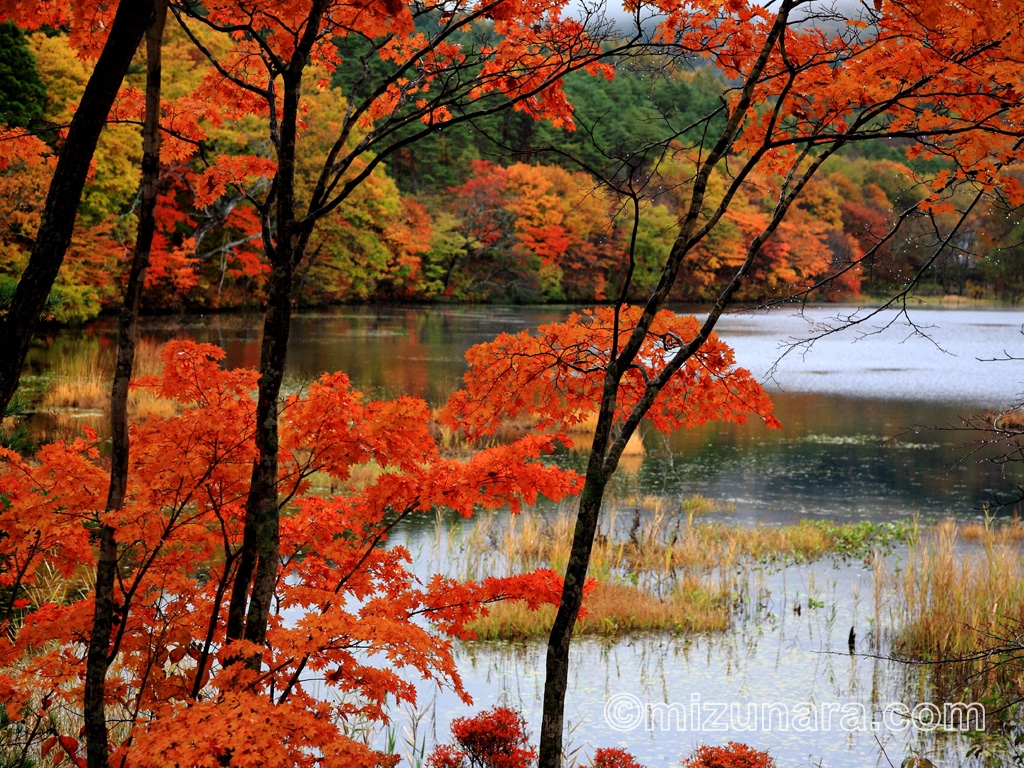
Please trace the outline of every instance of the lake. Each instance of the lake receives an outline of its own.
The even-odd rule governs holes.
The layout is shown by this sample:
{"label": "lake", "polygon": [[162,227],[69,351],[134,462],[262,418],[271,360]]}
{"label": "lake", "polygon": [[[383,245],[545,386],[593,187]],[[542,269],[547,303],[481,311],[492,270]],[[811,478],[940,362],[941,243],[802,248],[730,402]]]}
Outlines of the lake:
{"label": "lake", "polygon": [[[766,383],[784,429],[770,432],[759,425],[715,425],[669,436],[644,431],[646,456],[621,468],[610,503],[630,511],[652,495],[672,503],[697,493],[723,503],[710,517],[744,524],[792,522],[804,518],[883,521],[906,518],[977,517],[985,504],[1024,482],[1016,466],[1000,467],[963,448],[973,435],[955,429],[963,417],[1012,404],[1022,389],[1023,311],[914,309],[908,317],[890,311],[843,332],[825,335],[810,346],[792,346],[852,314],[862,319],[869,310],[830,307],[797,313],[790,309],[731,314],[721,320],[718,333],[735,348],[737,361]],[[730,739],[771,750],[782,766],[856,766],[897,764],[915,748],[948,764],[959,765],[967,744],[962,738],[902,729],[885,720],[887,704],[919,705],[931,694],[920,673],[882,659],[847,654],[850,627],[882,654],[887,618],[876,609],[872,572],[858,563],[837,565],[825,562],[757,573],[753,587],[760,609],[737,619],[734,630],[712,637],[634,637],[613,641],[587,640],[574,644],[572,690],[567,706],[570,747],[623,746],[650,767],[676,764],[697,743],[721,743]],[[293,388],[328,370],[344,370],[357,388],[371,396],[417,395],[436,405],[459,386],[465,349],[475,343],[566,317],[569,308],[372,308],[296,313],[287,375]],[[400,753],[445,740],[449,720],[498,702],[522,709],[536,734],[543,683],[543,646],[468,644],[459,647],[460,671],[476,705],[466,708],[451,693],[424,686],[419,710],[396,713],[395,735]],[[145,319],[142,334],[156,341],[185,336],[224,347],[228,365],[258,365],[260,323],[251,315]],[[727,730],[626,727],[631,707],[659,707],[675,713],[720,702],[743,704]],[[27,372],[43,376],[53,354],[87,344],[113,345],[113,323],[98,323],[82,331],[63,332],[33,350]],[[818,716],[817,728],[782,727],[776,711],[775,727],[748,730],[747,705],[785,707],[790,719],[809,706]],[[401,530],[396,537],[425,561],[439,562],[430,552],[433,520]],[[867,713],[855,727],[824,726],[824,716],[848,706]],[[441,519],[442,532],[459,537],[463,523]],[[795,615],[792,606],[811,598],[816,607]],[[567,454],[558,460],[583,465],[583,454]]]}
{"label": "lake", "polygon": [[[1024,368],[1019,361],[987,361],[1024,353],[1024,312],[999,310],[916,310],[911,313],[916,329],[892,311],[858,329],[821,338],[808,351],[785,346],[855,308],[807,309],[802,316],[791,310],[726,315],[719,324],[720,335],[735,348],[738,363],[760,378],[772,394],[782,431],[769,431],[758,425],[713,425],[668,437],[645,431],[646,459],[623,468],[616,495],[656,494],[676,498],[696,493],[733,503],[729,518],[744,521],[784,522],[806,516],[881,520],[918,515],[925,517],[973,516],[999,493],[1020,482],[1019,473],[990,464],[961,448],[973,436],[940,428],[961,425],[961,417],[1010,405],[1024,388]],[[466,348],[504,331],[513,332],[565,318],[569,308],[463,307],[395,308],[358,307],[319,313],[299,312],[294,320],[288,372],[293,388],[325,371],[345,370],[356,388],[373,397],[414,394],[437,406],[460,385]],[[253,315],[214,315],[205,317],[149,318],[143,322],[143,336],[160,341],[185,336],[224,347],[227,366],[258,366],[260,321]],[[114,323],[108,322],[61,334],[34,349],[26,368],[29,374],[41,374],[53,356],[85,344],[114,345]]]}

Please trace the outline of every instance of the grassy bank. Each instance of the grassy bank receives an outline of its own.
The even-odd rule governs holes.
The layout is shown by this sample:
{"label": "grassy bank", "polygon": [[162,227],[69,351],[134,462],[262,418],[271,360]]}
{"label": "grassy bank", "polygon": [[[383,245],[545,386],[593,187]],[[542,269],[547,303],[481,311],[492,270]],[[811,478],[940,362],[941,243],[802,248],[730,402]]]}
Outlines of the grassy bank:
{"label": "grassy bank", "polygon": [[[591,558],[590,574],[600,583],[584,604],[587,615],[577,626],[578,634],[613,635],[639,631],[716,632],[729,628],[734,613],[748,597],[746,586],[752,570],[826,558],[866,558],[876,551],[913,538],[916,530],[911,524],[833,523],[812,520],[782,527],[753,527],[693,522],[693,515],[714,506],[709,500],[696,497],[683,502],[677,510],[655,509],[651,514],[620,520],[613,512],[596,539]],[[514,573],[545,567],[563,571],[569,555],[575,514],[568,508],[550,516],[527,510],[500,527],[492,516],[478,522],[464,541],[447,545],[449,553],[457,550],[460,575],[473,578],[488,573]],[[517,639],[547,636],[554,616],[553,607],[533,612],[520,603],[498,604],[471,627],[481,639]]]}
{"label": "grassy bank", "polygon": [[983,701],[992,720],[991,728],[1015,727],[1024,695],[1024,549],[1024,527],[1016,521],[996,526],[944,522],[923,531],[919,539],[910,545],[906,561],[899,569],[882,569],[876,575],[876,591],[885,592],[891,626],[895,626],[890,645],[894,656],[919,664],[922,676],[926,676],[939,701]]}
{"label": "grassy bank", "polygon": [[[725,631],[730,625],[732,592],[723,585],[710,583],[690,577],[679,584],[665,597],[659,597],[642,588],[623,582],[600,582],[587,598],[585,607],[586,615],[577,623],[577,635],[612,636],[637,632],[659,632],[688,633]],[[476,620],[470,627],[480,640],[513,640],[547,638],[556,613],[555,606],[543,606],[537,610],[530,610],[522,600],[492,605],[488,614]]]}
{"label": "grassy bank", "polygon": [[[109,410],[116,349],[96,343],[78,347],[74,353],[56,356],[53,365],[43,374],[35,378],[35,386],[24,388],[20,396],[25,408],[3,425],[4,444],[29,452],[40,444],[79,437],[84,426],[92,427],[102,434],[108,430]],[[176,412],[176,404],[147,388],[137,388],[130,391],[128,407],[130,418],[141,419],[151,414],[170,416]],[[136,348],[135,378],[159,374],[161,368],[160,353],[162,346],[142,339]],[[12,438],[17,433],[22,438],[17,441]]]}

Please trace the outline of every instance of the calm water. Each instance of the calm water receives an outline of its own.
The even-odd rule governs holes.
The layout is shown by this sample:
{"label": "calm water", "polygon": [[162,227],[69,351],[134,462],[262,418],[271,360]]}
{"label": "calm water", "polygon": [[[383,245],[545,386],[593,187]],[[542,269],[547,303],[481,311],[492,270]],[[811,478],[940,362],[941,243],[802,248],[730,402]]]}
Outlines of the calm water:
{"label": "calm water", "polygon": [[[974,516],[985,502],[1024,479],[964,453],[969,434],[933,429],[960,423],[960,417],[1010,404],[1024,387],[1021,362],[991,360],[1021,355],[1024,311],[913,311],[914,327],[892,312],[853,331],[824,337],[808,349],[785,346],[819,331],[838,314],[835,308],[796,315],[789,311],[726,316],[719,334],[736,349],[737,361],[765,381],[785,429],[773,433],[758,425],[716,425],[670,436],[645,433],[646,457],[625,466],[616,481],[614,503],[631,510],[642,496],[659,495],[672,502],[694,493],[729,502],[718,517],[743,522],[787,522],[806,517],[886,520],[908,517]],[[742,731],[734,721],[731,731],[613,729],[604,710],[609,701],[663,704],[742,702],[741,726],[750,704],[861,706],[877,724],[888,702],[915,705],[928,699],[927,687],[918,673],[881,660],[847,655],[848,632],[856,627],[860,650],[885,649],[872,644],[886,623],[874,612],[872,574],[858,565],[837,567],[824,563],[759,576],[753,587],[764,610],[723,636],[686,638],[633,638],[611,643],[587,641],[574,644],[572,690],[566,710],[572,747],[624,746],[650,767],[673,765],[696,744],[740,740],[772,751],[781,766],[831,766],[837,768],[897,764],[917,746],[944,765],[959,765],[966,745],[955,737],[931,739],[884,726],[849,731],[838,728]],[[288,372],[294,386],[327,370],[345,370],[356,387],[375,397],[412,393],[437,405],[460,384],[465,348],[498,334],[564,318],[569,309],[361,308],[296,316]],[[530,644],[460,646],[460,671],[476,705],[466,708],[450,692],[424,687],[419,711],[395,713],[398,748],[445,740],[449,720],[498,702],[521,708],[536,733],[543,685],[543,647]],[[229,365],[257,366],[258,320],[249,316],[147,320],[143,334],[158,341],[183,335],[225,347]],[[83,344],[112,344],[112,327],[100,324],[83,333],[54,337],[30,359],[30,373],[43,373],[49,356]],[[397,539],[428,556],[431,523],[401,532]],[[566,455],[560,461],[582,463],[581,455]],[[801,616],[791,610],[797,601],[806,606]],[[824,607],[806,608],[811,597]]]}
{"label": "calm water", "polygon": [[[719,334],[735,348],[738,363],[754,372],[769,387],[784,430],[771,432],[758,425],[715,425],[666,437],[649,430],[645,435],[646,459],[626,465],[617,482],[617,495],[626,500],[651,493],[675,499],[695,493],[730,501],[736,509],[727,516],[737,520],[777,522],[811,516],[845,519],[978,515],[981,506],[1022,480],[1019,471],[1008,474],[962,449],[972,435],[933,428],[959,425],[961,417],[1010,404],[1024,387],[1024,363],[984,361],[1024,353],[1024,311],[919,310],[911,313],[916,329],[893,312],[856,329],[819,340],[809,350],[787,347],[787,342],[807,337],[845,311],[833,309],[807,311],[803,317],[786,310],[725,316]],[[296,385],[329,370],[345,370],[357,388],[376,398],[410,393],[438,405],[462,382],[464,350],[503,331],[513,332],[564,318],[569,309],[488,307],[484,308],[355,308],[323,313],[299,313],[294,322],[288,374]],[[230,366],[258,366],[260,322],[251,315],[146,320],[143,335],[156,340],[185,336],[223,346]],[[52,356],[87,344],[113,345],[113,325],[99,325],[52,339],[34,351],[27,372],[42,373]]]}

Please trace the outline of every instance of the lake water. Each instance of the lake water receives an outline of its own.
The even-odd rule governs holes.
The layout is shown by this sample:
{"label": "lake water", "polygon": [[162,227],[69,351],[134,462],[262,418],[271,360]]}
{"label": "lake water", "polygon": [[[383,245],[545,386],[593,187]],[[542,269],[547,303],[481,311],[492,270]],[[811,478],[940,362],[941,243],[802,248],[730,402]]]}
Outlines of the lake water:
{"label": "lake water", "polygon": [[[908,319],[891,311],[847,331],[819,338],[810,348],[790,346],[815,334],[839,316],[867,310],[827,308],[734,314],[722,319],[718,333],[736,349],[737,361],[766,383],[785,429],[774,433],[758,425],[715,425],[670,436],[645,432],[646,457],[625,467],[617,479],[612,503],[631,510],[643,496],[661,496],[671,503],[697,493],[726,503],[713,517],[749,524],[790,522],[811,516],[837,520],[976,517],[985,503],[1023,481],[1016,467],[1003,469],[965,451],[970,434],[936,428],[959,425],[961,417],[1010,405],[1024,387],[1024,366],[1007,358],[1024,357],[1024,311],[913,310]],[[847,636],[853,626],[868,650],[882,650],[884,623],[873,609],[872,573],[859,565],[817,564],[757,575],[756,591],[764,607],[723,636],[678,638],[648,637],[574,644],[572,690],[567,707],[570,745],[588,755],[595,746],[624,746],[650,767],[674,765],[697,743],[718,744],[730,739],[771,750],[782,766],[854,767],[895,764],[919,747],[943,765],[960,765],[966,742],[955,736],[936,738],[884,722],[885,705],[896,701],[911,707],[929,699],[928,687],[919,673],[877,658],[848,656]],[[359,308],[296,315],[288,374],[294,386],[327,370],[345,370],[356,387],[375,397],[411,393],[438,405],[458,385],[465,368],[462,356],[469,345],[567,316],[569,308]],[[460,671],[476,705],[466,708],[450,692],[424,687],[420,710],[396,713],[398,748],[445,740],[449,720],[498,702],[521,708],[536,733],[543,682],[542,645],[469,645],[459,647]],[[254,317],[228,316],[146,320],[143,335],[159,341],[183,335],[225,347],[228,365],[258,365],[259,323]],[[694,704],[743,703],[730,730],[615,728],[614,716],[638,704],[687,708]],[[801,706],[863,709],[868,719],[855,728],[780,728],[743,731],[748,705],[783,705],[794,718]],[[42,373],[49,353],[77,344],[112,344],[112,326],[99,324],[82,333],[61,335],[33,353],[29,372]],[[426,555],[431,523],[402,531],[395,539]],[[794,615],[791,605],[811,598],[823,606]],[[581,455],[568,455],[561,461],[582,463]]]}
{"label": "lake water", "polygon": [[[892,311],[857,328],[821,339],[808,350],[784,346],[857,309],[825,308],[797,314],[790,310],[728,315],[719,324],[720,335],[735,348],[738,363],[760,377],[772,394],[783,431],[769,431],[758,425],[715,425],[666,437],[649,430],[645,434],[646,458],[622,468],[616,494],[623,499],[650,494],[676,498],[696,493],[733,503],[728,518],[745,521],[783,522],[807,516],[881,520],[918,515],[926,518],[977,515],[984,504],[1022,480],[1014,467],[1002,469],[961,448],[973,435],[935,428],[961,425],[961,417],[1010,405],[1024,388],[1024,365],[1019,361],[986,361],[1024,354],[1024,312],[996,310],[914,310],[908,321]],[[325,313],[299,313],[294,320],[288,372],[294,386],[326,371],[345,370],[356,388],[375,398],[409,393],[439,405],[461,383],[466,348],[504,331],[512,332],[565,318],[569,308],[445,308],[348,308]],[[143,335],[161,341],[183,335],[225,348],[228,366],[258,366],[260,321],[254,316],[216,315],[205,317],[146,319]],[[27,371],[42,373],[54,352],[89,343],[114,344],[112,322],[51,339],[32,352]]]}

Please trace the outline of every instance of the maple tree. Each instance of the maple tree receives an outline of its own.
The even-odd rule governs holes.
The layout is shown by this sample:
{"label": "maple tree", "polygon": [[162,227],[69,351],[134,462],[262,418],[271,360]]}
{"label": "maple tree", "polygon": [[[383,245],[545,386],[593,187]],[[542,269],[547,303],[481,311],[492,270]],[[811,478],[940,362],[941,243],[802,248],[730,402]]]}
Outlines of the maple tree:
{"label": "maple tree", "polygon": [[[156,228],[156,209],[160,164],[162,48],[167,15],[167,0],[156,0],[153,19],[146,31],[147,77],[145,99],[141,193],[136,241],[118,323],[118,347],[110,402],[111,446],[111,464],[105,512],[117,514],[123,510],[129,487],[131,450],[128,420],[128,394],[133,371],[138,329],[138,315]],[[127,616],[119,615],[115,583],[121,574],[117,526],[101,519],[99,527],[99,544],[96,562],[93,617],[88,637],[83,704],[88,767],[100,768],[108,763],[108,737],[106,701],[108,668],[116,654],[116,639],[112,655],[110,637],[117,620],[124,621]],[[120,607],[120,615],[125,613],[125,600]]]}
{"label": "maple tree", "polygon": [[[569,636],[579,610],[602,497],[625,443],[645,418],[661,430],[753,413],[774,426],[767,398],[712,333],[723,310],[753,284],[792,283],[809,292],[839,279],[856,286],[860,268],[880,254],[901,226],[925,223],[935,234],[935,248],[906,268],[911,281],[952,250],[983,197],[998,187],[1012,204],[1024,203],[1024,189],[1012,171],[1021,138],[1019,103],[1020,16],[1013,2],[880,2],[834,34],[815,23],[838,20],[796,0],[768,9],[745,2],[629,3],[636,34],[604,45],[557,3],[510,0],[468,4],[344,3],[316,0],[308,4],[172,3],[169,8],[195,48],[212,64],[192,92],[191,109],[163,105],[168,161],[187,161],[202,130],[197,117],[261,125],[269,144],[218,155],[186,181],[195,209],[205,210],[229,197],[248,206],[241,234],[251,239],[255,224],[269,265],[260,378],[234,384],[241,411],[245,386],[259,389],[254,413],[231,412],[252,430],[252,443],[230,499],[231,531],[221,526],[225,564],[208,583],[186,585],[194,569],[215,559],[213,544],[184,570],[160,570],[164,548],[143,535],[176,535],[197,511],[168,507],[168,523],[151,531],[113,506],[92,522],[114,531],[113,543],[138,572],[138,585],[158,574],[171,589],[130,593],[153,638],[165,607],[145,602],[156,593],[182,615],[184,588],[214,588],[205,636],[220,655],[218,695],[181,709],[150,703],[149,663],[140,682],[112,683],[99,697],[152,719],[132,742],[140,751],[197,748],[172,740],[169,729],[200,735],[217,705],[251,719],[270,705],[261,685],[273,685],[275,706],[297,707],[300,666],[335,663],[340,659],[287,633],[271,608],[305,558],[289,558],[291,516],[281,517],[290,489],[287,416],[279,404],[292,306],[306,259],[313,270],[317,227],[360,194],[373,198],[374,175],[389,157],[444,128],[514,108],[565,126],[573,119],[562,78],[575,69],[610,75],[602,62],[643,42],[650,56],[706,57],[732,86],[708,117],[651,141],[638,158],[619,152],[611,191],[635,205],[623,272],[614,282],[614,306],[474,349],[466,389],[449,403],[447,419],[472,435],[487,435],[503,418],[530,411],[547,427],[573,423],[596,411],[598,418],[581,498],[575,539],[549,649],[540,760],[545,767],[559,764]],[[875,224],[857,231],[860,214],[829,194],[814,178],[845,145],[890,137],[912,142],[910,157],[934,156],[946,164],[912,200],[878,184],[896,211],[876,205]],[[530,251],[553,284],[558,260],[570,252],[569,213],[543,198],[556,173],[523,167],[492,172],[528,191],[508,201],[514,247]],[[119,77],[109,76],[101,98],[90,92],[105,60],[101,55],[62,147],[45,211],[78,201],[92,152],[95,115],[107,113]],[[45,214],[3,330],[25,347],[72,230]],[[329,134],[305,122],[343,57],[337,41],[349,38],[364,45]],[[677,210],[640,205],[640,172],[665,167],[678,156]],[[664,313],[681,275],[701,281],[716,303],[704,321]],[[413,274],[426,232],[418,232],[397,261],[379,267],[393,286]],[[350,748],[297,709],[281,718],[314,732],[322,750]],[[281,760],[318,760],[297,730],[281,737]],[[655,259],[666,226],[643,229],[642,209],[679,222],[667,251]],[[127,607],[96,602],[94,616],[128,634]],[[60,3],[42,5],[45,18],[12,2],[0,7],[6,14],[25,13],[29,26],[59,19]],[[510,481],[477,489],[488,504],[526,490]],[[72,26],[76,49],[96,53],[104,38]],[[174,274],[173,237],[167,237],[154,274]],[[80,613],[66,616],[67,644],[86,634]],[[127,88],[118,109],[138,117],[141,94]],[[88,762],[104,765],[106,742],[91,734]],[[47,154],[32,136],[17,134],[26,159]],[[384,674],[361,693],[369,701],[398,679]],[[15,559],[3,575],[31,574],[32,554]],[[0,397],[18,377],[5,356],[0,372]],[[411,597],[391,582],[378,584],[421,608],[431,592]],[[249,755],[241,737],[216,747],[225,755]],[[68,466],[89,465],[80,448],[57,457]],[[530,476],[514,456],[490,453],[491,458]],[[104,56],[119,32],[124,2],[117,8]],[[180,638],[170,644],[180,663],[192,648]],[[211,685],[198,674],[183,681],[194,689]],[[658,14],[656,33],[648,35],[646,14]],[[192,555],[192,544],[172,551],[183,562]],[[376,613],[349,622],[377,627]],[[97,218],[107,209],[99,196],[92,207]],[[210,373],[211,393],[226,385]],[[387,493],[403,491],[389,475]],[[316,149],[302,154],[305,136]],[[76,510],[95,502],[75,498]]]}
{"label": "maple tree", "polygon": [[[316,0],[310,4],[270,8],[243,2],[213,3],[199,8],[173,2],[170,8],[195,45],[208,57],[215,69],[199,91],[214,94],[231,88],[237,112],[264,117],[275,156],[219,156],[198,182],[197,204],[206,206],[232,185],[240,189],[255,176],[271,178],[264,194],[249,196],[261,222],[262,242],[269,263],[257,403],[255,444],[257,449],[246,505],[244,537],[228,603],[227,641],[243,640],[260,646],[266,641],[274,586],[278,579],[281,527],[278,481],[278,403],[286,360],[297,272],[310,247],[316,224],[352,196],[391,152],[444,126],[513,107],[564,124],[571,120],[571,110],[561,90],[561,77],[575,69],[602,72],[601,58],[608,55],[587,33],[582,22],[562,16],[563,2],[446,4],[344,3]],[[298,147],[303,134],[308,80],[317,75],[312,65],[335,69],[341,57],[335,41],[351,36],[370,42],[362,71],[348,89],[348,104],[335,121],[333,140],[311,186],[302,185]],[[476,23],[492,20],[497,41],[475,41],[471,33]],[[372,82],[369,59],[385,64],[386,71]],[[221,34],[222,48],[203,42],[206,33]],[[244,660],[254,671],[260,669],[261,655],[252,653]],[[392,141],[398,129],[414,127],[413,133]],[[469,35],[458,45],[452,37],[463,32]],[[428,26],[418,29],[417,18]]]}
{"label": "maple tree", "polygon": [[743,743],[729,741],[726,746],[701,745],[694,752],[683,764],[683,768],[775,768],[776,762],[766,751],[756,750]]}
{"label": "maple tree", "polygon": [[[193,104],[209,96],[221,115],[206,109],[207,116],[238,119],[255,114],[266,119],[274,156],[219,155],[196,182],[196,206],[207,207],[231,188],[239,190],[259,213],[263,246],[270,265],[254,434],[256,451],[246,498],[242,539],[228,592],[225,638],[228,645],[241,639],[249,643],[240,657],[229,656],[228,663],[242,660],[256,674],[264,662],[257,649],[267,642],[272,602],[279,579],[279,556],[282,543],[278,413],[296,271],[306,253],[315,223],[340,205],[371,176],[383,157],[395,148],[385,142],[398,126],[421,123],[424,136],[439,126],[516,105],[532,115],[567,122],[571,111],[560,90],[560,77],[570,69],[586,67],[596,74],[603,53],[578,21],[562,18],[560,2],[513,9],[496,3],[452,10],[443,4],[431,9],[438,28],[427,36],[412,23],[425,9],[398,4],[357,6],[319,1],[308,7],[267,8],[239,3],[205,5],[171,4],[169,8],[192,42],[212,63],[212,73],[195,92]],[[380,40],[372,50],[384,62],[397,65],[363,103],[346,106],[320,170],[309,190],[299,184],[296,149],[303,109],[303,81],[312,60],[333,67],[339,54],[329,40],[349,34]],[[107,629],[124,623],[112,593],[123,532],[109,521],[101,527],[101,546],[85,696],[89,765],[98,767],[108,762],[105,734],[106,673],[118,647],[108,652]],[[32,259],[22,274],[6,323],[23,344],[20,353],[9,360],[10,397],[40,306],[33,305],[50,291],[64,248],[48,247],[40,269]],[[501,40],[466,51],[448,38],[484,19],[493,19]],[[125,300],[115,394],[131,369],[131,319],[137,308],[137,293]],[[111,104],[90,91],[101,72],[106,74],[108,91],[122,79],[110,77],[102,56],[82,99],[65,146],[71,146],[79,116]],[[117,34],[130,4],[121,4],[104,55],[119,39],[122,57],[136,46]],[[110,513],[120,511],[118,484],[129,476],[116,468],[111,477]],[[73,154],[82,167],[82,178],[73,177],[69,189],[78,198],[92,149]],[[137,114],[139,98],[130,89],[122,96],[121,114]],[[142,287],[145,257],[133,266],[133,286]],[[416,111],[399,115],[396,109],[415,96]],[[70,237],[72,217],[65,217],[60,237]],[[62,154],[50,191],[60,188]],[[127,461],[127,443],[123,441],[119,463]],[[52,22],[62,8],[47,8]],[[36,239],[36,250],[44,240],[44,225]],[[148,25],[150,5],[141,10]]]}
{"label": "maple tree", "polygon": [[[530,605],[557,601],[561,580],[550,570],[467,583],[437,575],[424,583],[414,575],[404,546],[380,547],[400,521],[444,507],[469,517],[475,511],[534,503],[541,494],[557,500],[579,488],[576,474],[538,461],[559,439],[533,435],[484,450],[463,461],[442,458],[428,428],[431,411],[422,400],[365,401],[342,374],[326,374],[283,405],[278,477],[287,513],[281,522],[281,567],[265,646],[226,638],[227,597],[243,551],[245,503],[255,451],[256,405],[251,396],[258,374],[252,370],[221,370],[222,351],[209,345],[178,341],[164,348],[161,377],[138,382],[177,402],[178,414],[131,425],[130,469],[120,505],[112,503],[95,435],[46,445],[32,461],[5,450],[0,455],[0,548],[3,603],[0,607],[0,696],[11,721],[22,724],[25,752],[65,750],[74,762],[85,765],[74,720],[50,715],[79,709],[90,663],[82,649],[96,647],[95,594],[82,579],[96,564],[95,530],[111,529],[115,546],[114,617],[109,632],[106,704],[118,725],[110,730],[110,758],[125,766],[199,765],[211,760],[233,765],[289,766],[387,763],[387,759],[354,740],[346,733],[346,718],[383,719],[389,702],[415,702],[416,688],[401,670],[449,685],[468,701],[452,659],[452,638],[468,636],[467,624],[496,599],[526,599]],[[353,467],[370,462],[383,470],[368,487],[328,498],[310,493],[310,476],[323,472],[344,488]],[[82,591],[79,599],[53,600],[44,590],[52,568]],[[239,654],[261,656],[262,668],[249,670],[230,662]],[[329,704],[319,685],[351,694]]]}
{"label": "maple tree", "polygon": [[[427,765],[433,768],[528,768],[537,757],[536,749],[530,745],[525,720],[521,713],[509,708],[497,706],[471,717],[461,717],[453,720],[450,729],[456,744],[438,744],[427,759]],[[595,753],[591,768],[644,768],[627,751],[617,748],[598,748]]]}

